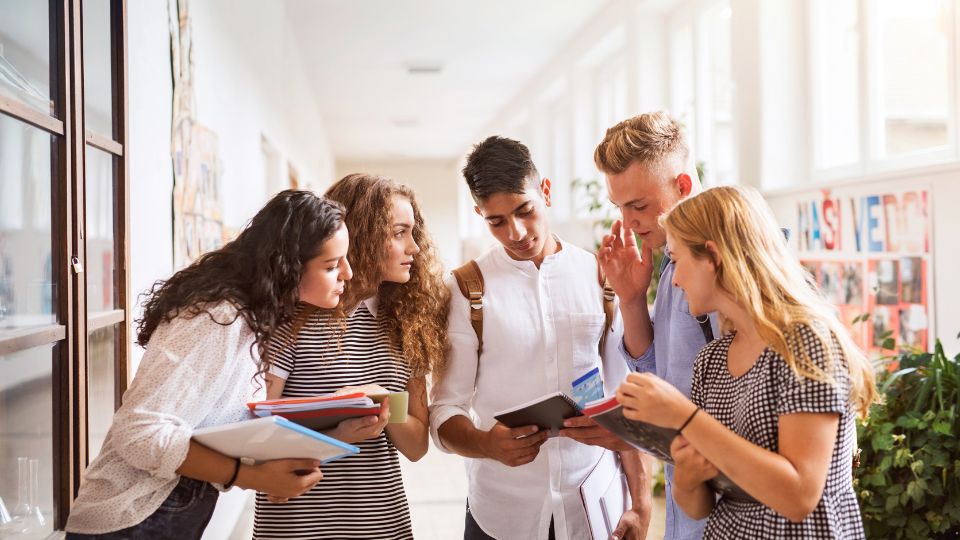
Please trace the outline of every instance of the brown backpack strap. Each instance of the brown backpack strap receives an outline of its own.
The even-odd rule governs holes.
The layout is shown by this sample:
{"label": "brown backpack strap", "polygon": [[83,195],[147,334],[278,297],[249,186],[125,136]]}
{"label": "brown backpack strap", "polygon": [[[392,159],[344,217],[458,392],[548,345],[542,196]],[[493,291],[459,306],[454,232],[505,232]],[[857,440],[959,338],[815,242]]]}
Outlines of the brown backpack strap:
{"label": "brown backpack strap", "polygon": [[603,308],[605,319],[605,323],[604,330],[599,343],[599,353],[603,355],[606,340],[608,333],[612,331],[615,305],[614,306],[615,292],[608,282],[597,259],[598,277],[598,281],[603,291]]}
{"label": "brown backpack strap", "polygon": [[484,280],[479,267],[475,261],[471,260],[452,271],[462,295],[470,302],[470,320],[478,340],[478,352],[482,350],[483,340],[483,306]]}

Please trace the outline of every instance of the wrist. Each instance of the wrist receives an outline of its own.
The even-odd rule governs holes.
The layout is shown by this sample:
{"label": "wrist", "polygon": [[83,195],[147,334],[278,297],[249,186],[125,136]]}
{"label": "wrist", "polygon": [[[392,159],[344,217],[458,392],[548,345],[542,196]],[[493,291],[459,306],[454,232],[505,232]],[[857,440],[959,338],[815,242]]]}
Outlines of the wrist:
{"label": "wrist", "polygon": [[245,489],[256,489],[258,484],[256,479],[257,473],[257,468],[241,461],[238,469],[236,478],[232,485]]}
{"label": "wrist", "polygon": [[681,434],[691,424],[701,411],[700,407],[696,405],[688,400],[686,400],[683,406],[679,408],[673,425],[677,426],[676,431]]}

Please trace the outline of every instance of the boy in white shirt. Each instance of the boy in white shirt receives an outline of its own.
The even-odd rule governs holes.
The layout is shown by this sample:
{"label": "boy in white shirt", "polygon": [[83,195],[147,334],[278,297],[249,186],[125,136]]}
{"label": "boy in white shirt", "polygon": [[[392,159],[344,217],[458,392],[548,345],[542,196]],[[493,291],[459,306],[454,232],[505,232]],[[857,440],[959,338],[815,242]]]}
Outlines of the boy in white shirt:
{"label": "boy in white shirt", "polygon": [[[577,429],[560,431],[562,436],[551,438],[535,426],[510,428],[496,421],[493,414],[552,392],[571,393],[573,380],[600,366],[606,395],[612,395],[627,371],[617,347],[622,337],[622,324],[616,315],[602,351],[598,350],[602,334],[606,331],[602,289],[595,256],[552,235],[546,210],[550,203],[550,180],[541,179],[525,145],[503,137],[490,137],[473,148],[463,172],[476,204],[476,210],[500,244],[475,260],[484,282],[481,336],[471,323],[471,307],[452,276],[447,283],[452,292],[448,328],[450,343],[445,371],[432,388],[430,431],[439,449],[465,456],[469,483],[464,539],[578,539],[591,537],[579,486],[595,466],[616,466],[605,448],[578,443]],[[619,451],[634,505],[622,516],[613,536],[619,539],[645,538],[650,517],[649,469],[635,452],[611,438],[595,442]]]}

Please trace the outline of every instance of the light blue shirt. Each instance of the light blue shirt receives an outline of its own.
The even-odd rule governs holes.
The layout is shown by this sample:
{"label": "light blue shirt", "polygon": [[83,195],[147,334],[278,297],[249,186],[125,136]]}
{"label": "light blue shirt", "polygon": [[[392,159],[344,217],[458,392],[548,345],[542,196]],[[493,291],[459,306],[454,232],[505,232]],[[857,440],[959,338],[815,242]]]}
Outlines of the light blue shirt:
{"label": "light blue shirt", "polygon": [[[688,397],[690,396],[694,362],[698,353],[706,344],[703,332],[695,317],[690,314],[689,307],[683,291],[672,284],[675,266],[665,257],[658,286],[653,315],[654,342],[638,359],[630,356],[621,340],[620,349],[632,371],[653,373],[672,384]],[[665,540],[700,540],[707,520],[692,520],[673,501],[671,486],[674,467],[665,463],[666,495],[666,514]],[[710,314],[714,337],[720,337],[716,314]]]}

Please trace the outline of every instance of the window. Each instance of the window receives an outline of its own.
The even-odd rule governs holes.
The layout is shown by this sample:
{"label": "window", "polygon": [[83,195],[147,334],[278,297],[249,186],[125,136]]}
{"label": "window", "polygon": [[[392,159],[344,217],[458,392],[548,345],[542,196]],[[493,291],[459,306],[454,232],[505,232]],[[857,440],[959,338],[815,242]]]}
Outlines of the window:
{"label": "window", "polygon": [[702,6],[691,3],[680,7],[670,20],[669,50],[670,114],[683,124],[697,166],[703,170],[705,186],[737,183],[736,140],[731,49],[731,7],[728,1],[715,1]]}
{"label": "window", "polygon": [[894,0],[816,0],[811,2],[810,71],[814,113],[812,136],[813,161],[820,176],[832,177],[940,162],[956,158],[956,99],[953,93],[957,59],[952,46],[956,25],[956,5],[948,0],[920,0],[909,2]]}
{"label": "window", "polygon": [[[0,536],[26,533],[31,537],[44,537],[64,525],[83,470],[96,454],[125,386],[129,319],[127,307],[127,179],[124,146],[126,134],[124,0],[4,0],[0,29],[0,374],[0,503],[14,520],[0,526]],[[76,47],[72,36],[81,36],[83,47]]]}

